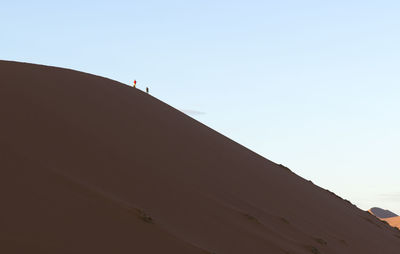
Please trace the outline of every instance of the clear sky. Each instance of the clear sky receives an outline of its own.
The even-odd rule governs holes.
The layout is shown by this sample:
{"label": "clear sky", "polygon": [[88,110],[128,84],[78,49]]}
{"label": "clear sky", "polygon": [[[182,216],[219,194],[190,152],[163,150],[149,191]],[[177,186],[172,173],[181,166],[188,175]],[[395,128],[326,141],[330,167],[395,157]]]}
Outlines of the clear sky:
{"label": "clear sky", "polygon": [[400,70],[400,0],[337,0],[333,1],[289,0],[272,1],[264,0],[210,0],[82,1],[4,1],[0,5],[0,59],[30,62],[71,68],[111,78],[129,84],[136,78],[140,89],[149,86],[152,95],[181,110],[185,110],[198,120],[271,160],[286,165],[299,175],[350,200],[364,210],[376,205],[400,214]]}

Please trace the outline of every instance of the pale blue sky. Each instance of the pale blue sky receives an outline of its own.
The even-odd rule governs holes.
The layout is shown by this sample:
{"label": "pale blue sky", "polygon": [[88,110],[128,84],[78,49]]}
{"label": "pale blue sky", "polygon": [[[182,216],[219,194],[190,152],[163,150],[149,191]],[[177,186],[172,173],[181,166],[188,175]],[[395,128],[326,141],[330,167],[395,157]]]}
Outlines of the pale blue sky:
{"label": "pale blue sky", "polygon": [[0,10],[0,59],[23,61],[71,68],[111,78],[128,84],[137,78],[139,89],[149,85],[152,95],[179,109],[205,112],[191,116],[273,161],[287,165],[300,175],[350,200],[364,210],[376,205],[400,213],[400,132],[400,73],[399,69],[400,51],[400,2],[392,0],[346,0],[325,1],[295,0],[269,1],[263,0],[231,1],[182,1],[16,1],[1,1]]}

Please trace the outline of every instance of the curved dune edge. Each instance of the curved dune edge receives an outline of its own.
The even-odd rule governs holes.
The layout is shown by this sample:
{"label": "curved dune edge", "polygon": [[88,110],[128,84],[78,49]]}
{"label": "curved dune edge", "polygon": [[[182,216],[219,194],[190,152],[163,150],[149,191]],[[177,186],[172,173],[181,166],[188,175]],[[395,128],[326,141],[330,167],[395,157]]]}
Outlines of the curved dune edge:
{"label": "curved dune edge", "polygon": [[375,253],[398,254],[400,249],[400,233],[352,204],[298,176],[282,165],[275,164],[214,131],[148,94],[115,81],[84,73],[60,68],[4,61],[0,61],[0,149],[1,159],[0,198],[2,205],[0,224],[0,253],[7,253],[252,253]]}

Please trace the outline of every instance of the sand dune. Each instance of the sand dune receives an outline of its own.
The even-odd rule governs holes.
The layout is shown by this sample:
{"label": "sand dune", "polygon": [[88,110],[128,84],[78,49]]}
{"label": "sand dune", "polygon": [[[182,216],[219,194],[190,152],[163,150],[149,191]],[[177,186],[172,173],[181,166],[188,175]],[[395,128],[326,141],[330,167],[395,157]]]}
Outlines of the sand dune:
{"label": "sand dune", "polygon": [[0,167],[1,171],[0,186],[0,253],[215,253],[219,254],[252,253],[346,253],[397,254],[400,250],[400,233],[367,213],[327,191],[296,175],[289,170],[262,157],[214,131],[144,92],[111,80],[71,70],[35,65],[0,61]]}
{"label": "sand dune", "polygon": [[381,208],[375,207],[368,210],[371,214],[372,214],[379,218],[389,218],[398,216],[398,215],[388,210],[387,210]]}
{"label": "sand dune", "polygon": [[388,225],[394,226],[392,227],[396,227],[400,229],[400,216],[395,216],[397,217],[386,218],[381,220],[384,220],[390,224]]}
{"label": "sand dune", "polygon": [[374,207],[369,210],[369,212],[382,220],[388,222],[392,227],[396,227],[400,229],[400,216],[388,210],[385,210],[380,208]]}

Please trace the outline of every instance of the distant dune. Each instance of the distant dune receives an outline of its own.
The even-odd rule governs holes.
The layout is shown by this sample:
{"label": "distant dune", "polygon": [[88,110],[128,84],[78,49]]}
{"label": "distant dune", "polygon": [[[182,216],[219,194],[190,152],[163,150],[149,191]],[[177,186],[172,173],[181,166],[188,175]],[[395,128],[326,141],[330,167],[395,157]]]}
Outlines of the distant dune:
{"label": "distant dune", "polygon": [[381,208],[375,207],[373,208],[372,208],[368,211],[377,217],[382,219],[383,218],[387,218],[394,217],[398,216],[398,215],[388,210],[385,210]]}
{"label": "distant dune", "polygon": [[400,233],[366,212],[359,209],[350,203],[298,176],[285,167],[271,162],[138,89],[101,77],[65,69],[28,64],[0,61],[0,201],[0,253],[63,253],[74,254],[147,253],[286,254],[325,253],[400,254]]}
{"label": "distant dune", "polygon": [[391,226],[396,227],[400,229],[400,216],[398,216],[389,218],[382,219],[388,222]]}
{"label": "distant dune", "polygon": [[389,223],[391,226],[396,227],[400,229],[400,216],[388,210],[385,210],[380,208],[374,207],[369,210],[369,212],[382,220],[383,220]]}

